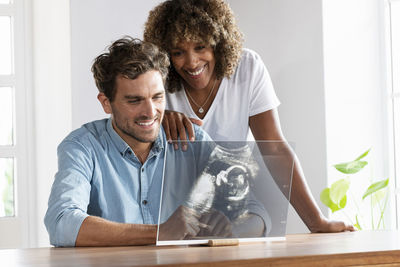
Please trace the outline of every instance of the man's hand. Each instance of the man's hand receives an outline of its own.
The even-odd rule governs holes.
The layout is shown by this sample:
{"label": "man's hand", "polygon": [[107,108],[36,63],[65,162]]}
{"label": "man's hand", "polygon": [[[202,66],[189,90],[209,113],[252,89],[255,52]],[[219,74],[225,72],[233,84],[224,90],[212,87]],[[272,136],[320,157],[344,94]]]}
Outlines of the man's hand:
{"label": "man's hand", "polygon": [[160,225],[159,234],[159,240],[181,240],[193,237],[198,234],[200,230],[199,223],[199,215],[193,210],[187,207],[183,206],[179,206],[178,208],[171,216],[166,222]]}
{"label": "man's hand", "polygon": [[229,219],[221,212],[217,210],[214,209],[209,212],[202,215],[199,220],[201,224],[200,223],[201,228],[200,233],[199,231],[198,236],[204,236],[227,237],[232,237],[232,225]]}
{"label": "man's hand", "polygon": [[[179,136],[182,146],[182,150],[186,150],[187,146],[187,138],[186,131],[187,129],[189,140],[194,142],[195,138],[194,129],[192,123],[196,124],[200,126],[202,125],[202,121],[197,119],[192,118],[188,118],[185,114],[178,112],[173,111],[165,110],[164,118],[163,119],[162,124],[165,131],[168,142],[172,142],[172,140],[177,141]],[[174,148],[177,149],[179,148],[178,143],[174,142]]]}

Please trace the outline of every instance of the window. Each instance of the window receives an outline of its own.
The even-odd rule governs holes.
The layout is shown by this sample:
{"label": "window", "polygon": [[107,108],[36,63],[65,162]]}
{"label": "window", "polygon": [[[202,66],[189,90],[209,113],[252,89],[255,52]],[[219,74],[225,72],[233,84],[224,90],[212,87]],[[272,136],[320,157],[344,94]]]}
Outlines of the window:
{"label": "window", "polygon": [[[13,64],[13,51],[12,47],[13,33],[13,14],[12,5],[2,5],[2,11],[0,15],[0,36],[3,36],[0,40],[0,58],[3,58],[0,62],[0,125],[3,125],[0,129],[0,213],[0,217],[9,216],[14,216],[15,207],[14,206],[14,162],[15,158],[14,137],[14,101],[15,79]],[[2,0],[2,4],[7,2]]]}
{"label": "window", "polygon": [[393,174],[396,179],[396,189],[397,195],[396,199],[397,203],[397,228],[399,227],[400,217],[400,197],[399,199],[398,194],[400,183],[400,109],[400,0],[389,0],[389,22],[390,26],[389,28],[390,50],[391,80],[391,88],[390,99],[392,103],[393,139],[393,153],[394,159]]}
{"label": "window", "polygon": [[24,24],[28,21],[25,14],[28,1],[22,0],[0,0],[0,117],[0,237],[0,248],[30,247],[30,238],[28,229],[29,205],[28,185],[31,181],[28,176],[29,172],[28,159],[31,152],[27,132],[30,125],[29,110],[30,105],[27,96],[29,83],[27,77],[29,62],[26,51],[29,43],[26,38],[27,28]]}

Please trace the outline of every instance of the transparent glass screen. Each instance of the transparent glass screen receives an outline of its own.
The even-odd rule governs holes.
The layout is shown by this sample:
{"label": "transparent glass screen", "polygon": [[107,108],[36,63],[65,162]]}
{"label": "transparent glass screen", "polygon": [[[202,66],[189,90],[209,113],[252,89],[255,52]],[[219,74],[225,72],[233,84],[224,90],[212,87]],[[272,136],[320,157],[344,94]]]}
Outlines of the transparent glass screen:
{"label": "transparent glass screen", "polygon": [[175,150],[169,144],[166,154],[161,200],[159,211],[157,245],[180,244],[197,244],[206,243],[210,240],[218,239],[261,240],[284,238],[286,231],[286,222],[288,209],[293,163],[293,152],[287,143],[281,142],[259,142],[197,142],[189,143],[187,151]]}

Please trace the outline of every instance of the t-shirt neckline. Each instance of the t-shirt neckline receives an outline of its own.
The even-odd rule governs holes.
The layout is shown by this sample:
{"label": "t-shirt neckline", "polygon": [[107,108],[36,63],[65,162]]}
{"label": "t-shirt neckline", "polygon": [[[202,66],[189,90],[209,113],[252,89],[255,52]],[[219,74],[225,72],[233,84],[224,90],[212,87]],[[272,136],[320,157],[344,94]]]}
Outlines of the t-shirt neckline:
{"label": "t-shirt neckline", "polygon": [[190,104],[190,103],[182,82],[181,83],[181,90],[183,91],[183,95],[185,99],[185,103],[186,107],[190,110],[191,116],[189,116],[203,121],[203,123],[208,120],[208,117],[212,116],[208,114],[210,114],[214,111],[216,104],[219,100],[222,94],[222,92],[225,88],[226,78],[224,77],[221,82],[218,89],[215,97],[209,109],[203,119],[199,118],[195,112]]}

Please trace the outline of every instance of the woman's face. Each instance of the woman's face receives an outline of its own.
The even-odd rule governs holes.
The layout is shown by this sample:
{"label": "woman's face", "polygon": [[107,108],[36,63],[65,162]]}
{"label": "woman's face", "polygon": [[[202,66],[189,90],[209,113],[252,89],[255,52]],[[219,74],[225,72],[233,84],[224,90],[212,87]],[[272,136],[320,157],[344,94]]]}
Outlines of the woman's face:
{"label": "woman's face", "polygon": [[214,77],[215,62],[216,64],[213,48],[209,45],[188,41],[180,42],[179,44],[170,51],[171,60],[175,69],[184,80],[189,88],[186,88],[197,90],[206,88],[208,85],[212,86],[214,80],[210,82],[212,77]]}

